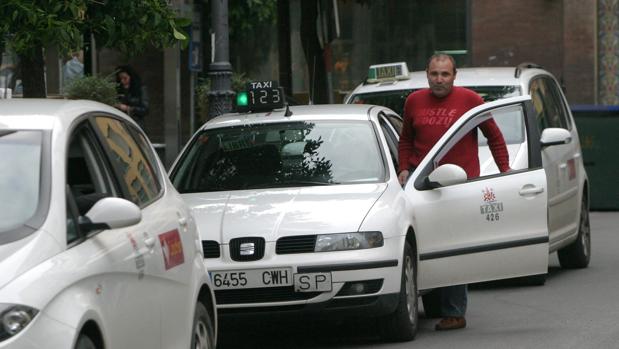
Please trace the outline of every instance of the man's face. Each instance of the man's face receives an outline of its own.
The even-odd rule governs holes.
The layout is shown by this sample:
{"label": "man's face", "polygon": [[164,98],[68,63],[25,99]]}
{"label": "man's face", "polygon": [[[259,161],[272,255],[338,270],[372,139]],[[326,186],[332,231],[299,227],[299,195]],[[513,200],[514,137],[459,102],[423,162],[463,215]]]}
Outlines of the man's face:
{"label": "man's face", "polygon": [[454,69],[452,62],[448,59],[432,59],[426,72],[430,89],[435,96],[441,98],[446,96],[451,92],[456,75]]}

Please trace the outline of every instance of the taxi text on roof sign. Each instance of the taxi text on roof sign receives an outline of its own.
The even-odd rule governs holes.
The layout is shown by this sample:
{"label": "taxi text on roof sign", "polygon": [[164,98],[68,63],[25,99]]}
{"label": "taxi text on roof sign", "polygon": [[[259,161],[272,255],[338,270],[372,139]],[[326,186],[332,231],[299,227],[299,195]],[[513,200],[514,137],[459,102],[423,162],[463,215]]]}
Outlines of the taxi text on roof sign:
{"label": "taxi text on roof sign", "polygon": [[368,77],[366,81],[368,83],[375,83],[383,81],[394,80],[405,80],[409,78],[409,71],[406,62],[398,62],[396,63],[392,63],[373,65],[370,66],[368,72]]}
{"label": "taxi text on roof sign", "polygon": [[254,82],[251,82],[246,85],[246,90],[238,93],[236,99],[237,111],[242,112],[267,111],[279,108],[283,108],[285,104],[285,96],[281,87],[280,88],[277,81],[258,81]]}

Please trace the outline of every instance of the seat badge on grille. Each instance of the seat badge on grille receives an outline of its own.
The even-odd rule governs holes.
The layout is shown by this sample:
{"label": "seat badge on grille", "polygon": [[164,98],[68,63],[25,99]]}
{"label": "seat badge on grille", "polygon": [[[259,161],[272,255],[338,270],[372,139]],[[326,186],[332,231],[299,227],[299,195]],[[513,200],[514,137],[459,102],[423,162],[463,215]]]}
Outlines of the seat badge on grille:
{"label": "seat badge on grille", "polygon": [[241,243],[240,246],[240,255],[243,256],[247,256],[254,255],[255,251],[255,244],[252,242],[248,242],[250,243]]}

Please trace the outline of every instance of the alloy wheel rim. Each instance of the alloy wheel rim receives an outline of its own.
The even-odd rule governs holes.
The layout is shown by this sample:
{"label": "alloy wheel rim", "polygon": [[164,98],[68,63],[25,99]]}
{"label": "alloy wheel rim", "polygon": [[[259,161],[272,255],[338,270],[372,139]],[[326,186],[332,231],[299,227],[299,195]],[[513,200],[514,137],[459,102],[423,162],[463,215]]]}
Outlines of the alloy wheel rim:
{"label": "alloy wheel rim", "polygon": [[590,251],[590,233],[589,216],[587,208],[585,203],[583,201],[583,206],[581,210],[580,230],[580,234],[581,242],[584,248],[584,252],[585,256],[589,257]]}
{"label": "alloy wheel rim", "polygon": [[406,256],[405,261],[406,271],[405,269],[406,295],[406,303],[410,322],[413,323],[414,321],[414,313],[413,308],[415,300],[416,299],[412,298],[417,296],[413,294],[412,289],[414,285],[413,282],[414,279],[412,263],[410,256]]}
{"label": "alloy wheel rim", "polygon": [[208,332],[207,327],[203,321],[198,321],[195,327],[194,331],[195,345],[195,349],[209,349]]}

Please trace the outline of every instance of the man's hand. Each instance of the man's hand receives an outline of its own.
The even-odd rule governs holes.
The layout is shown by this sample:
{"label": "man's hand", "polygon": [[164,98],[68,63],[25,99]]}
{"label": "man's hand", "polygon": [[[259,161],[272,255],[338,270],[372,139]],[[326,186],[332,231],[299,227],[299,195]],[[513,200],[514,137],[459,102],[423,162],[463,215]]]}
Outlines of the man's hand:
{"label": "man's hand", "polygon": [[409,175],[409,171],[408,170],[404,170],[400,172],[398,176],[398,179],[401,185],[404,186],[407,180]]}

